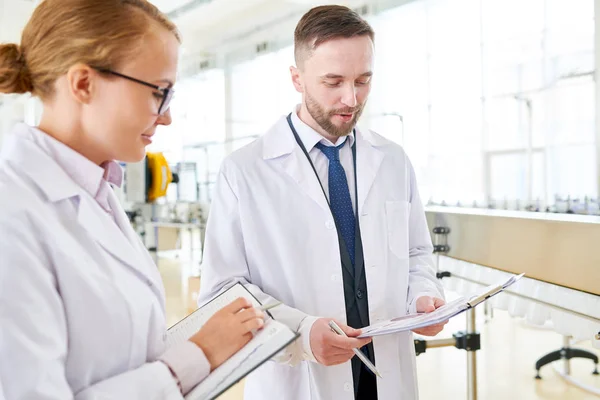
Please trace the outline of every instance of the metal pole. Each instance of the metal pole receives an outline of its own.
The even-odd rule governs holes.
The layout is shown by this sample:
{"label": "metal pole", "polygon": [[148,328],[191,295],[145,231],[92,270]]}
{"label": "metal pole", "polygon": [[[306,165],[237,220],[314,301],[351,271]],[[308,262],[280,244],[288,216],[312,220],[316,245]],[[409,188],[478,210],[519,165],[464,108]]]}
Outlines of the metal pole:
{"label": "metal pole", "polygon": [[[471,351],[467,350],[467,400],[477,400],[477,364],[476,351]],[[467,310],[467,334],[476,334],[476,318],[475,309],[474,308]]]}
{"label": "metal pole", "polygon": [[426,348],[428,349],[433,348],[437,348],[455,346],[456,344],[456,339],[452,338],[447,338],[449,339],[442,339],[430,340],[426,341]]}
{"label": "metal pole", "polygon": [[[570,361],[568,358],[564,358],[564,371],[565,375],[570,375],[571,371],[570,365]],[[570,347],[570,336],[564,336],[563,339],[563,347],[564,351],[567,351]]]}
{"label": "metal pole", "polygon": [[[595,71],[595,76],[596,110],[595,116],[596,116],[595,122],[596,156],[597,160],[600,160],[600,101],[597,100],[600,99],[600,68],[597,67]],[[600,63],[600,0],[594,0],[595,26],[595,65],[599,67]],[[596,161],[597,169],[596,173],[597,187],[598,192],[600,195],[600,162]]]}

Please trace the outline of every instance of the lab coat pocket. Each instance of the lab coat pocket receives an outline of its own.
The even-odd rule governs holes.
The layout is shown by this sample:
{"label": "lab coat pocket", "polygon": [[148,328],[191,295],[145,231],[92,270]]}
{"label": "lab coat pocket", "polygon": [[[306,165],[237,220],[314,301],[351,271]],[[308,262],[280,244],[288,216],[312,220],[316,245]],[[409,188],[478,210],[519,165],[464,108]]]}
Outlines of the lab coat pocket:
{"label": "lab coat pocket", "polygon": [[399,259],[407,259],[409,255],[409,227],[410,203],[406,201],[386,201],[385,205],[387,226],[388,245],[391,252]]}

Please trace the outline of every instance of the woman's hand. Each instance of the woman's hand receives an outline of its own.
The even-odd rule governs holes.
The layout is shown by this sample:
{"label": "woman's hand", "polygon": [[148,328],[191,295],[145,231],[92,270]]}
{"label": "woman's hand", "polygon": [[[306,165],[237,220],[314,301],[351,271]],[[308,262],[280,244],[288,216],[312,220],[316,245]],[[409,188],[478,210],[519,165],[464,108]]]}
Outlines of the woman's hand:
{"label": "woman's hand", "polygon": [[244,298],[240,298],[226,306],[213,315],[199,331],[193,336],[189,340],[201,348],[208,360],[211,366],[211,371],[218,367],[249,342],[253,337],[252,331],[260,329],[264,326],[264,313],[253,307],[249,300]]}

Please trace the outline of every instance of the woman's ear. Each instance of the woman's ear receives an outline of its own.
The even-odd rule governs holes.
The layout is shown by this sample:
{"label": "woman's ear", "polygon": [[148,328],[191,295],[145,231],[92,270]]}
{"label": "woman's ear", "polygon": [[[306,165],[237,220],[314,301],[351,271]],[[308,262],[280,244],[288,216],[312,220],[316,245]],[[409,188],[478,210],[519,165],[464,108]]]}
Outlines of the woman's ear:
{"label": "woman's ear", "polygon": [[96,86],[96,82],[99,77],[97,72],[85,64],[76,64],[69,69],[66,75],[69,92],[80,104],[88,104],[91,100]]}

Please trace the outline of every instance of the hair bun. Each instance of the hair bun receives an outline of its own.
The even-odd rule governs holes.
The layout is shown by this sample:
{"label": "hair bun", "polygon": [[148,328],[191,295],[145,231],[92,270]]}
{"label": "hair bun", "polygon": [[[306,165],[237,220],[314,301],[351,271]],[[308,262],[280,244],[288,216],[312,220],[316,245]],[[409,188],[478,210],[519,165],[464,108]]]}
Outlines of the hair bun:
{"label": "hair bun", "polygon": [[21,94],[33,91],[33,87],[32,78],[27,66],[24,55],[20,47],[15,44],[5,44],[0,46],[0,93],[14,94]]}

